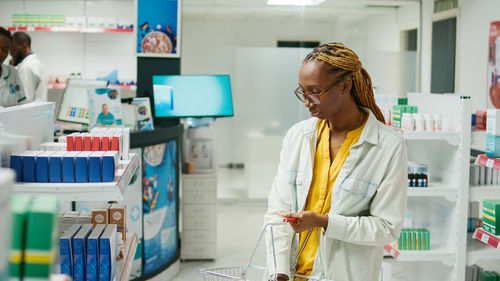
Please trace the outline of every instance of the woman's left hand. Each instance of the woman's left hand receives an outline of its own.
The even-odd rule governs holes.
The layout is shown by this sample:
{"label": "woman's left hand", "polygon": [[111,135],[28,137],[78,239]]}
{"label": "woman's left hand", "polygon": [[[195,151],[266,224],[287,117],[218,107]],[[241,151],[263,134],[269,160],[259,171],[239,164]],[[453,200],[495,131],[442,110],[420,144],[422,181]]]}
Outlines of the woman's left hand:
{"label": "woman's left hand", "polygon": [[298,222],[290,222],[291,227],[293,228],[296,233],[299,233],[310,229],[316,227],[322,227],[326,229],[328,222],[328,216],[324,215],[318,214],[312,211],[302,211],[297,213],[292,213],[282,214],[282,217],[287,218],[296,218]]}

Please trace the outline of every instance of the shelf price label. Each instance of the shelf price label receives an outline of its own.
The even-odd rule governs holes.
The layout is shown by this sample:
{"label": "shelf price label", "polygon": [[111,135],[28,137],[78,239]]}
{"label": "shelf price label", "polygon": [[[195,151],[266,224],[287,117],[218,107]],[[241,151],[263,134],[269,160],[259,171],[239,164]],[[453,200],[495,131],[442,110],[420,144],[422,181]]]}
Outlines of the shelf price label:
{"label": "shelf price label", "polygon": [[483,233],[481,237],[481,241],[485,243],[488,243],[489,239],[489,236],[487,234]]}
{"label": "shelf price label", "polygon": [[493,168],[494,164],[494,160],[492,159],[487,159],[486,164],[485,166],[489,168]]}

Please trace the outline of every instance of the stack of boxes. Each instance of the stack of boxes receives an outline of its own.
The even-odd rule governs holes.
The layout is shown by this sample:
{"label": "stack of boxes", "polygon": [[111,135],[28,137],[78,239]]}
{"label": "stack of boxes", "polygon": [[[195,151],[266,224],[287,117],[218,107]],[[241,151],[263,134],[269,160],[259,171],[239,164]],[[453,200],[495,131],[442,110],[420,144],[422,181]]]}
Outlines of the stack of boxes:
{"label": "stack of boxes", "polygon": [[398,105],[407,105],[408,101],[408,98],[389,95],[375,95],[375,100],[377,105],[380,109],[383,115],[386,122],[386,125],[391,126],[392,124],[391,119],[392,121],[393,106]]}
{"label": "stack of boxes", "polygon": [[397,246],[399,250],[430,250],[430,235],[428,230],[424,228],[417,228],[419,229],[411,228],[402,228],[399,240],[397,242]]}
{"label": "stack of boxes", "polygon": [[13,27],[47,27],[64,26],[65,20],[65,15],[40,14],[12,14]]}
{"label": "stack of boxes", "polygon": [[118,166],[118,151],[112,151],[103,152],[99,151],[93,153],[72,151],[70,152],[54,152],[32,151],[27,151],[23,153],[11,155],[10,168],[16,171],[18,182],[60,183],[61,182],[67,183],[104,182],[114,182],[115,172]]}
{"label": "stack of boxes", "polygon": [[58,235],[58,214],[59,210],[58,199],[52,196],[39,196],[32,200],[29,196],[16,195],[12,197],[11,211],[13,216],[12,227],[12,236],[9,270],[10,278],[14,280],[23,280],[35,279],[39,280],[48,279],[53,270],[53,264],[56,258],[56,243]]}
{"label": "stack of boxes", "polygon": [[487,109],[486,133],[486,154],[487,156],[496,158],[500,157],[500,111],[496,109]]}
{"label": "stack of boxes", "polygon": [[483,230],[493,235],[500,235],[500,199],[484,199],[483,202]]}
{"label": "stack of boxes", "polygon": [[94,225],[90,224],[73,224],[60,238],[60,259],[61,273],[68,275],[75,281],[113,281],[115,278],[116,258],[118,254],[118,249],[116,229],[116,225],[112,224],[107,225],[103,224]]}
{"label": "stack of boxes", "polygon": [[402,118],[404,113],[408,113],[413,114],[418,113],[418,107],[416,106],[411,106],[404,104],[406,105],[394,105],[392,111],[392,126],[395,128],[401,129],[402,127]]}

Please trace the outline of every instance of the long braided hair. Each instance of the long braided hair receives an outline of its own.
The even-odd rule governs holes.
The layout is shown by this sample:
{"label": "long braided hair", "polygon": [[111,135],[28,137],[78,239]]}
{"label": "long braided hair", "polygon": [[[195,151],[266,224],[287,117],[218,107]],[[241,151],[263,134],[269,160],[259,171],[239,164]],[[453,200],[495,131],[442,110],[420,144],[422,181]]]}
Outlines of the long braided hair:
{"label": "long braided hair", "polygon": [[355,52],[340,43],[327,43],[315,48],[304,60],[304,62],[308,62],[318,60],[325,62],[329,67],[328,71],[332,73],[342,72],[342,77],[346,77],[352,79],[354,85],[351,89],[351,93],[357,105],[369,108],[380,122],[385,124],[385,120],[383,115],[375,102],[371,79],[367,71],[363,68],[361,63]]}

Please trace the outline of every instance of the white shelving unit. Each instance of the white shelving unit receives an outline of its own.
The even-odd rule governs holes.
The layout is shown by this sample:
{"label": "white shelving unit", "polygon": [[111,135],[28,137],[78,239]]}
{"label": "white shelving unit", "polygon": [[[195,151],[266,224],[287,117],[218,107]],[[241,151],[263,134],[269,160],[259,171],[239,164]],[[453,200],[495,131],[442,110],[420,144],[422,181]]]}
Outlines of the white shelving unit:
{"label": "white shelving unit", "polygon": [[[473,235],[468,234],[467,245],[467,265],[470,266],[476,264],[480,266],[484,263],[488,264],[493,261],[493,263],[500,263],[500,247],[499,238],[487,233],[481,229],[477,229]],[[500,185],[470,185],[469,192],[469,202],[478,202],[479,212],[480,216],[482,213],[482,201],[485,199],[500,199]],[[490,158],[483,154],[478,156],[476,164],[499,170],[500,170],[500,159]],[[475,149],[481,151],[485,150],[485,138],[481,134],[479,140],[484,140],[483,144],[476,142]]]}
{"label": "white shelving unit", "polygon": [[430,172],[429,187],[425,188],[408,187],[408,210],[413,212],[412,228],[427,228],[430,233],[430,250],[421,251],[401,250],[398,257],[393,261],[402,267],[406,280],[431,280],[461,281],[465,280],[466,252],[466,237],[468,200],[468,186],[470,143],[470,99],[456,95],[426,94],[408,94],[408,104],[418,106],[419,113],[440,113],[443,119],[443,131],[437,132],[401,132],[407,143],[409,161],[428,164]]}
{"label": "white shelving unit", "polygon": [[33,196],[44,194],[48,194],[55,195],[65,201],[124,201],[123,194],[124,189],[130,181],[140,161],[137,155],[132,153],[129,160],[119,160],[119,166],[115,174],[116,181],[112,182],[92,183],[19,183],[14,185],[14,192],[29,194]]}

